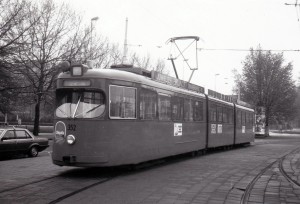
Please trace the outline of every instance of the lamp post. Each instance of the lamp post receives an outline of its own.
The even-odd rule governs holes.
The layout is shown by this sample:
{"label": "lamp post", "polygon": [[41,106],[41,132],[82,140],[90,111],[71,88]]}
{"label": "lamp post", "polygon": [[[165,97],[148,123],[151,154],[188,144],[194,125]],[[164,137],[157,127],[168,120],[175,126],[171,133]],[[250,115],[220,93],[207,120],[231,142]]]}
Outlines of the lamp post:
{"label": "lamp post", "polygon": [[221,75],[218,73],[216,73],[215,76],[215,82],[214,87],[215,91],[217,91],[216,86],[216,80],[217,76]]}
{"label": "lamp post", "polygon": [[91,30],[90,45],[90,58],[92,55],[92,40],[93,34],[92,36],[93,26],[93,21],[96,21],[100,18],[98,17],[95,17],[91,18]]}
{"label": "lamp post", "polygon": [[225,83],[224,81],[225,87],[226,93],[227,91],[227,89],[228,85],[229,85],[227,80],[229,79],[226,77],[224,79]]}

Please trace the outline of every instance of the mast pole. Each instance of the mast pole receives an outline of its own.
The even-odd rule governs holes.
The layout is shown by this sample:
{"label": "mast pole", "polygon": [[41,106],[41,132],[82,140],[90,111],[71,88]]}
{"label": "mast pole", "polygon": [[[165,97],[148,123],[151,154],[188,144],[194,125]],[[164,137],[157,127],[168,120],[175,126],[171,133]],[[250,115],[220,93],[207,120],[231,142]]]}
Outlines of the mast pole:
{"label": "mast pole", "polygon": [[128,22],[128,17],[126,17],[125,32],[124,46],[123,55],[122,64],[125,63],[126,63],[127,59],[128,46],[127,41],[127,36]]}

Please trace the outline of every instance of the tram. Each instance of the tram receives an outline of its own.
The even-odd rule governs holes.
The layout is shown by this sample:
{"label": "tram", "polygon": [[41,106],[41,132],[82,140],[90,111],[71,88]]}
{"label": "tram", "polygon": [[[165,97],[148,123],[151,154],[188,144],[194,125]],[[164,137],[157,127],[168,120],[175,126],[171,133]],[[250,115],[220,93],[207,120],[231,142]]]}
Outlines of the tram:
{"label": "tram", "polygon": [[84,167],[95,166],[114,166],[140,163],[157,159],[190,152],[194,152],[219,147],[230,147],[234,145],[247,144],[254,140],[253,120],[255,111],[247,105],[233,102],[231,98],[209,90],[209,94],[204,94],[204,88],[160,73],[126,65],[113,66],[109,69],[93,69],[81,64],[74,64],[64,68],[58,77],[56,91],[56,106],[54,124],[55,130],[52,158],[53,163],[60,166],[80,166]]}

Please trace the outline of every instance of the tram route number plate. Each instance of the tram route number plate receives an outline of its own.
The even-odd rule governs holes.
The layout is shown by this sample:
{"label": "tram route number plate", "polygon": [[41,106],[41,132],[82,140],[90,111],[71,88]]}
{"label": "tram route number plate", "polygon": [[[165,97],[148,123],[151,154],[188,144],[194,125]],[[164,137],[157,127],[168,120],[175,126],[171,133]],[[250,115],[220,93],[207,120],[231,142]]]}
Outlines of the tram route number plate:
{"label": "tram route number plate", "polygon": [[76,131],[76,125],[74,124],[68,124],[67,126],[67,130],[72,131]]}

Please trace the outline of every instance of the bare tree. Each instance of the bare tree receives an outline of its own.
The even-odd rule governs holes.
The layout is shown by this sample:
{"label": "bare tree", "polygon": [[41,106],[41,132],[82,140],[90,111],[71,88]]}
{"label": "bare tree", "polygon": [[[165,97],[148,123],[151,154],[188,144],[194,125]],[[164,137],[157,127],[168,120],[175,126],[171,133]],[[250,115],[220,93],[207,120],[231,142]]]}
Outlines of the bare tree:
{"label": "bare tree", "polygon": [[10,57],[16,50],[18,48],[20,39],[25,33],[30,28],[37,22],[35,21],[29,23],[25,20],[28,18],[28,13],[31,11],[30,6],[30,2],[23,0],[1,0],[0,3],[0,111],[3,113],[9,113],[12,109],[13,102],[12,98],[16,98],[17,95],[24,86],[20,83],[19,76],[15,74],[14,64]]}
{"label": "bare tree", "polygon": [[70,10],[68,6],[63,4],[57,5],[51,0],[45,0],[39,2],[33,6],[27,20],[27,24],[31,24],[36,21],[35,26],[30,27],[19,39],[19,45],[16,52],[13,56],[12,59],[17,67],[18,73],[24,77],[24,83],[28,86],[27,93],[32,95],[34,99],[35,105],[34,134],[37,135],[39,131],[40,107],[41,102],[46,100],[52,87],[54,81],[59,71],[56,67],[57,62],[66,54],[65,43],[69,41],[70,36],[74,33],[74,28],[76,28],[76,16],[73,11]]}
{"label": "bare tree", "polygon": [[110,52],[108,58],[108,63],[115,64],[120,64],[122,62],[122,58],[123,54],[122,53],[120,48],[119,50],[119,45],[117,44],[113,44],[111,47]]}
{"label": "bare tree", "polygon": [[91,27],[87,26],[82,30],[82,26],[78,26],[76,31],[72,37],[65,45],[66,52],[63,58],[70,62],[77,61],[75,62],[87,63],[87,61],[93,61],[95,68],[109,68],[110,65],[119,60],[120,53],[117,45],[110,44],[107,38],[103,38],[103,37],[96,34],[93,35],[93,41],[91,40],[92,36]]}
{"label": "bare tree", "polygon": [[36,23],[36,20],[31,23],[25,22],[28,17],[28,13],[32,10],[30,10],[30,3],[24,0],[20,1],[21,0],[12,0],[14,1],[6,0],[1,0],[0,3],[0,55],[2,59],[2,63],[5,56],[11,54],[15,49],[18,44],[18,39],[23,36],[26,31]]}
{"label": "bare tree", "polygon": [[167,74],[168,73],[166,69],[164,60],[160,59],[157,60],[156,63],[152,63],[150,55],[144,56],[145,57],[140,57],[137,53],[133,53],[130,57],[130,63],[136,66],[149,70],[153,70],[158,72]]}

